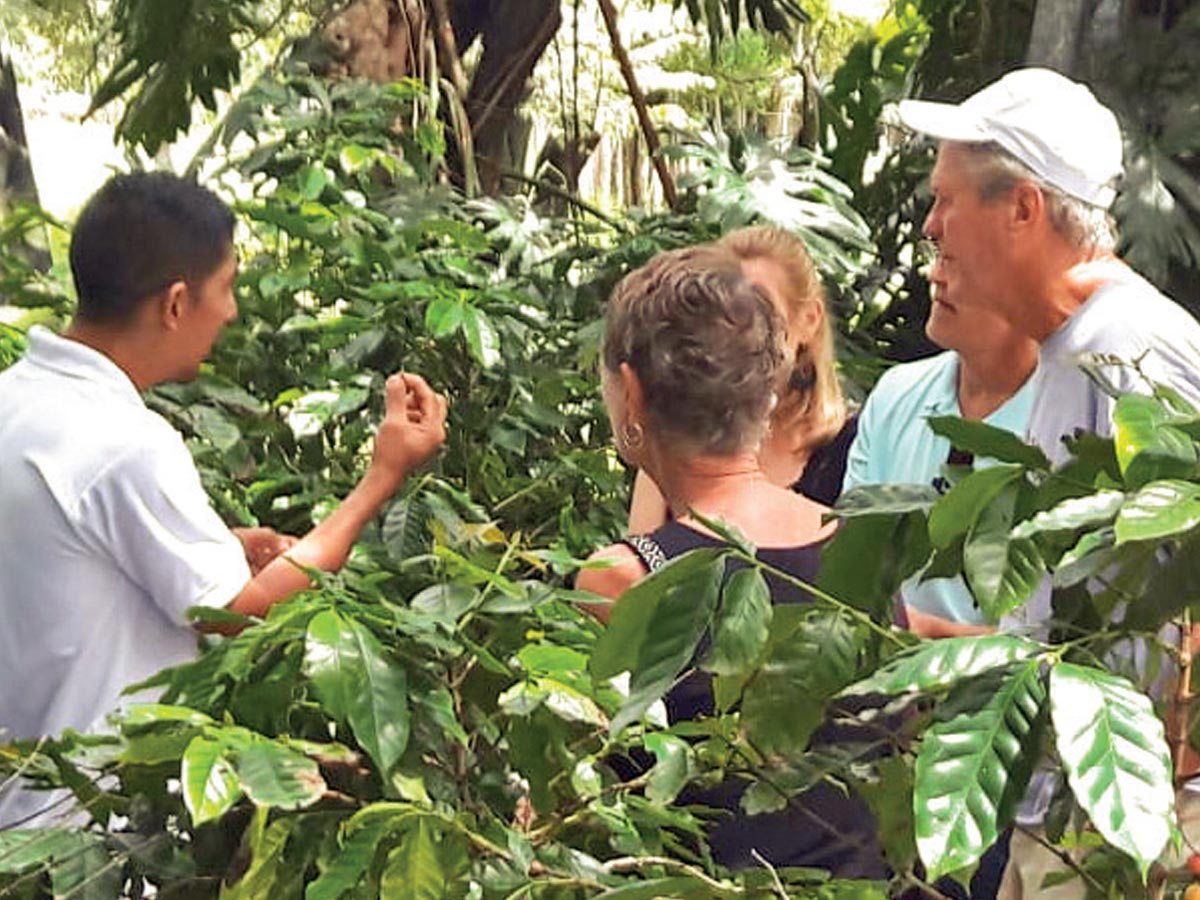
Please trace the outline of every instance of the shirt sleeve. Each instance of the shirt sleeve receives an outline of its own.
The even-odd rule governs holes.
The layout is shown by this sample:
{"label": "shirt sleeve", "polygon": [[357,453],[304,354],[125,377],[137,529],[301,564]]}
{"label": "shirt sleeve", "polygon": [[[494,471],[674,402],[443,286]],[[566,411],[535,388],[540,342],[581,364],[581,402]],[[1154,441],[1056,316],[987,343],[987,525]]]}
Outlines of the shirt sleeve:
{"label": "shirt sleeve", "polygon": [[871,462],[871,450],[874,434],[877,427],[875,409],[876,394],[872,392],[867,398],[858,417],[856,434],[849,447],[842,487],[842,493],[860,485],[874,483]]}
{"label": "shirt sleeve", "polygon": [[193,606],[223,607],[229,603],[252,577],[241,543],[216,514],[203,490],[198,472],[181,438],[173,434],[169,438],[134,449],[116,458],[82,495],[79,512],[81,527],[134,583],[140,587],[171,620],[184,625],[186,610]]}

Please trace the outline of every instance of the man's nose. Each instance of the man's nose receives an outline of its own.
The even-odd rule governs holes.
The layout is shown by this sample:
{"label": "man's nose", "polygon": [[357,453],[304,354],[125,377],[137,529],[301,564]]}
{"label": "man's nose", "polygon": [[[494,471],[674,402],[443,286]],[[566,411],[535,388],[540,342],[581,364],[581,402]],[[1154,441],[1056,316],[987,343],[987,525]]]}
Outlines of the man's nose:
{"label": "man's nose", "polygon": [[931,209],[925,218],[922,225],[922,234],[926,237],[933,240],[939,239],[941,231],[941,222],[940,217],[935,210]]}

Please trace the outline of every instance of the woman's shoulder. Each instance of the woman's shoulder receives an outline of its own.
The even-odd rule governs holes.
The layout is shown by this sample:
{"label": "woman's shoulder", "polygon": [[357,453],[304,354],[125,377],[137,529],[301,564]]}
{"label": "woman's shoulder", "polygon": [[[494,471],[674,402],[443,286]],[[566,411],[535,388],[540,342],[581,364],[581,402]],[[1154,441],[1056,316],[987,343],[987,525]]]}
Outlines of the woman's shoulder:
{"label": "woman's shoulder", "polygon": [[587,562],[597,564],[581,569],[575,581],[576,588],[594,593],[614,600],[635,582],[645,575],[645,569],[639,557],[626,542],[616,542],[598,550],[589,556]]}

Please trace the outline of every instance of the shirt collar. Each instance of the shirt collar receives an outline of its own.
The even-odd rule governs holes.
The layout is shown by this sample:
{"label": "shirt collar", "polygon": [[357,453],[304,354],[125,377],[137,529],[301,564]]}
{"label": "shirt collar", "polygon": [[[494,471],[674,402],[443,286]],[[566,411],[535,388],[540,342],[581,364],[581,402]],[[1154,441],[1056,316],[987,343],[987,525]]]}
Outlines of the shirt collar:
{"label": "shirt collar", "polygon": [[75,378],[106,386],[125,401],[144,406],[141,395],[128,375],[114,362],[102,353],[80,342],[59,336],[42,326],[35,326],[28,332],[29,346],[24,358],[29,364],[71,378]]}
{"label": "shirt collar", "polygon": [[931,396],[927,397],[923,406],[922,413],[924,417],[949,415],[956,416],[961,416],[957,393],[958,355],[951,354],[947,364],[941,367]]}

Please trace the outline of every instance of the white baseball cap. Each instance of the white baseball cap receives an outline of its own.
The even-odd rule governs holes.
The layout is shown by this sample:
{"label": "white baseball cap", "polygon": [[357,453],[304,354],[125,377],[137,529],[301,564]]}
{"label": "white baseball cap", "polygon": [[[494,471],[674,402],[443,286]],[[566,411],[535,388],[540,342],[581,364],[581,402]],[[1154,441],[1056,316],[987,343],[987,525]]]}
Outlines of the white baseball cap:
{"label": "white baseball cap", "polygon": [[911,100],[900,101],[898,112],[902,122],[911,129],[942,140],[961,142],[995,142],[1048,184],[1092,205],[1107,209],[1116,197],[1115,183],[1122,173],[1122,140],[1119,125],[1111,110],[1101,104],[1087,87],[1045,68],[1022,68],[1009,73],[959,104]]}

